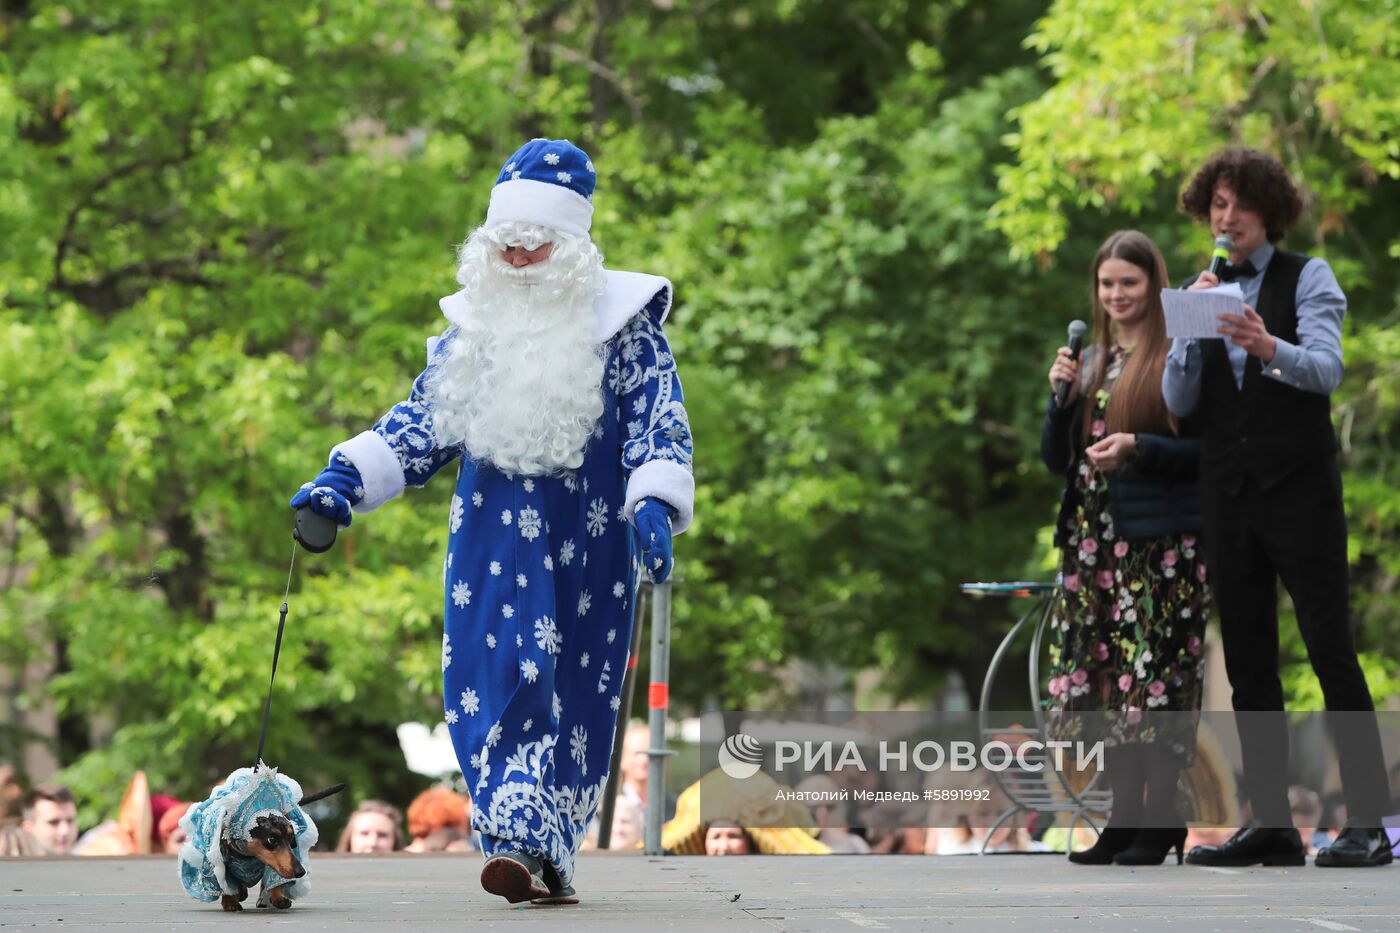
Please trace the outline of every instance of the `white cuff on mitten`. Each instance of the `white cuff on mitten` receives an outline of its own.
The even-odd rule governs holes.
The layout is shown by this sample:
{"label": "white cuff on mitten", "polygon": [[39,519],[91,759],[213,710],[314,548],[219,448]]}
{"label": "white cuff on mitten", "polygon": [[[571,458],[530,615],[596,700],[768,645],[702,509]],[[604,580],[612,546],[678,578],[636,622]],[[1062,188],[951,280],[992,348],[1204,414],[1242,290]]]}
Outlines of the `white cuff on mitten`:
{"label": "white cuff on mitten", "polygon": [[341,453],[359,471],[365,491],[365,497],[351,508],[358,514],[367,513],[401,494],[405,486],[403,471],[397,455],[382,436],[371,430],[364,432],[336,446],[331,454]]}
{"label": "white cuff on mitten", "polygon": [[676,462],[665,460],[653,460],[644,463],[633,471],[627,485],[624,514],[629,521],[633,520],[636,507],[644,498],[653,497],[668,504],[678,512],[672,523],[672,535],[678,535],[688,528],[693,518],[694,504],[694,480],[691,472]]}

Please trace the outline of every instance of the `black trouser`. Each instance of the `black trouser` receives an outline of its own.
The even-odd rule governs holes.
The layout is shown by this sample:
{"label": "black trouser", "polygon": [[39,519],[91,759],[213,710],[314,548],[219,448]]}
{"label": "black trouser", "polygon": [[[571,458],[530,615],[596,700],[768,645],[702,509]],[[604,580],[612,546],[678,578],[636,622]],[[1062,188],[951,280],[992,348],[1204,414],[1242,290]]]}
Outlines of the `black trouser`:
{"label": "black trouser", "polygon": [[[1227,493],[1207,478],[1202,487],[1208,567],[1221,626],[1224,654],[1236,711],[1283,711],[1285,702],[1279,674],[1277,583],[1281,580],[1293,600],[1302,637],[1329,711],[1365,711],[1373,714],[1328,715],[1328,723],[1338,752],[1349,817],[1375,826],[1390,810],[1390,797],[1373,702],[1358,661],[1349,617],[1346,530],[1339,471],[1334,458],[1326,457],[1299,469],[1266,490],[1249,478],[1237,494]],[[1289,743],[1285,716],[1258,713],[1239,718],[1246,787],[1257,819],[1266,826],[1292,826],[1287,795]]]}

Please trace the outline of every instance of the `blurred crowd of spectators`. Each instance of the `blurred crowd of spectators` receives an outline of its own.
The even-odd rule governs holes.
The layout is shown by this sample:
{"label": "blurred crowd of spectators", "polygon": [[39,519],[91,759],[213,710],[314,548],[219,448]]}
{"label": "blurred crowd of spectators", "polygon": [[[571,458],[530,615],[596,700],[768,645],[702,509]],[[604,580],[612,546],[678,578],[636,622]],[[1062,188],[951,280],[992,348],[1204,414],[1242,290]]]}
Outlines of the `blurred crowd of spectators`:
{"label": "blurred crowd of spectators", "polygon": [[[897,802],[855,803],[880,788],[878,772],[847,768],[809,777],[794,788],[799,799],[775,804],[781,786],[763,772],[744,782],[725,781],[717,770],[664,802],[663,848],[675,854],[958,854],[1052,851],[1082,848],[1093,843],[1093,831],[1081,825],[1077,830],[1016,810],[991,778],[981,772],[940,775],[938,788],[977,791],[978,800],[954,803]],[[136,772],[115,815],[80,834],[75,796],[63,785],[47,783],[25,788],[15,768],[0,761],[0,856],[177,854],[186,838],[178,822],[192,803],[149,791],[144,773]],[[472,803],[467,795],[442,785],[418,793],[404,812],[391,803],[373,799],[361,800],[348,815],[334,851],[351,854],[480,852],[481,842],[471,827]],[[647,795],[649,729],[635,722],[626,728],[608,849],[641,851]],[[1294,822],[1311,852],[1328,844],[1347,818],[1340,794],[1324,797],[1304,786],[1289,789]],[[1209,843],[1228,837],[1234,828],[1192,828],[1188,844]],[[583,847],[597,849],[599,833],[596,817]],[[1391,774],[1400,801],[1400,767]]]}

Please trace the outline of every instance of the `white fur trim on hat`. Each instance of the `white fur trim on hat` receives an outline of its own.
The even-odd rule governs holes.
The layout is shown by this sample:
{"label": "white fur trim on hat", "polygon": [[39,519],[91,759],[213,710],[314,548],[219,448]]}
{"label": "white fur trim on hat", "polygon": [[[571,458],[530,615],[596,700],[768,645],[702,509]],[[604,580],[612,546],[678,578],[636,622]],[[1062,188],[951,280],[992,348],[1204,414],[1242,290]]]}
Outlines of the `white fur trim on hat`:
{"label": "white fur trim on hat", "polygon": [[633,471],[628,481],[624,509],[625,518],[633,520],[636,507],[644,498],[653,497],[662,501],[674,508],[678,513],[673,522],[672,534],[678,535],[685,531],[692,522],[694,510],[694,480],[691,472],[676,462],[665,460],[651,460],[642,464]]}
{"label": "white fur trim on hat", "polygon": [[342,453],[360,473],[365,492],[364,498],[351,509],[356,513],[367,513],[401,494],[405,487],[403,468],[397,455],[382,436],[371,430],[362,433],[336,446],[331,454]]}
{"label": "white fur trim on hat", "polygon": [[522,222],[536,224],[585,237],[589,235],[593,211],[593,204],[581,195],[562,185],[521,178],[498,183],[492,190],[486,218],[487,225],[502,222]]}

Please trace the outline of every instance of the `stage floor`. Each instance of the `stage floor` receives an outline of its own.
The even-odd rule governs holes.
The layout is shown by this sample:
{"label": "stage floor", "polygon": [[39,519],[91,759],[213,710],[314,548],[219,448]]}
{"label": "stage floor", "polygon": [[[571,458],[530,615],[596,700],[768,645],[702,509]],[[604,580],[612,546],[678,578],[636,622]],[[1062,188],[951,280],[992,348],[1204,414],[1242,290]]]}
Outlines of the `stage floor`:
{"label": "stage floor", "polygon": [[574,907],[511,906],[479,889],[480,856],[400,855],[388,857],[317,855],[312,861],[313,892],[286,913],[250,910],[234,916],[187,898],[179,887],[174,858],[0,860],[0,930],[34,929],[87,930],[294,927],[311,930],[396,928],[413,931],[459,929],[465,924],[485,924],[511,930],[742,930],[761,931],[851,930],[966,930],[1083,931],[1087,929],[1228,931],[1251,930],[1392,930],[1400,928],[1400,864],[1371,870],[1293,869],[1205,869],[1172,865],[1140,869],[1072,866],[1060,856],[923,857],[881,856],[670,858],[585,853],[575,882],[583,902]]}

